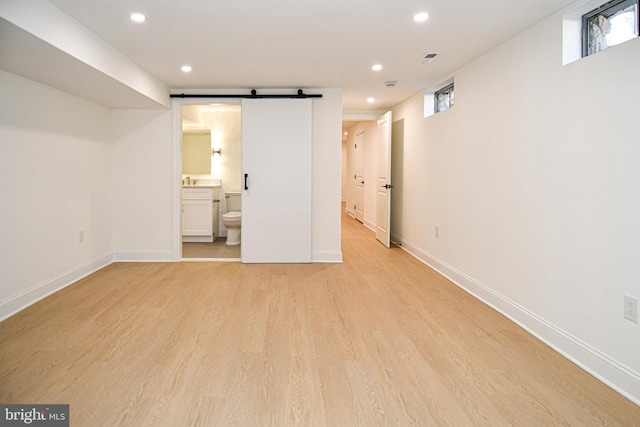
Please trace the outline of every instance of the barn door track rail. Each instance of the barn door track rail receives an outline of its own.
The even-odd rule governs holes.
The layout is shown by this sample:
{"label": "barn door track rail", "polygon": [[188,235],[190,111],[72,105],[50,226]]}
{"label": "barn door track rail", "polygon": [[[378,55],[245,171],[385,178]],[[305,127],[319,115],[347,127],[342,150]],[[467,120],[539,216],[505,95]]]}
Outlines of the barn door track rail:
{"label": "barn door track rail", "polygon": [[297,94],[258,94],[256,89],[252,89],[250,94],[177,94],[171,94],[170,98],[230,98],[253,99],[275,99],[279,98],[284,99],[295,99],[318,98],[322,98],[323,94],[305,94],[302,89],[298,89]]}

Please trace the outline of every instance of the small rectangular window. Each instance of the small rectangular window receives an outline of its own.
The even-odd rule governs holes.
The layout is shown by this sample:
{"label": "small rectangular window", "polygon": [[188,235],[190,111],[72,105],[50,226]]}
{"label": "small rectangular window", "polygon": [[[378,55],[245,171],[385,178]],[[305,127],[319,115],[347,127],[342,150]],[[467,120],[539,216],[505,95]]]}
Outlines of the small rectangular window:
{"label": "small rectangular window", "polygon": [[453,106],[454,102],[454,77],[442,82],[428,91],[424,93],[424,106],[423,104],[424,112],[423,117],[426,118],[432,116]]}
{"label": "small rectangular window", "polygon": [[613,0],[582,16],[583,40],[583,57],[596,53],[631,39],[638,36],[639,0]]}
{"label": "small rectangular window", "polygon": [[453,83],[446,86],[439,90],[434,93],[434,111],[435,113],[443,111],[448,109],[454,106],[454,87]]}

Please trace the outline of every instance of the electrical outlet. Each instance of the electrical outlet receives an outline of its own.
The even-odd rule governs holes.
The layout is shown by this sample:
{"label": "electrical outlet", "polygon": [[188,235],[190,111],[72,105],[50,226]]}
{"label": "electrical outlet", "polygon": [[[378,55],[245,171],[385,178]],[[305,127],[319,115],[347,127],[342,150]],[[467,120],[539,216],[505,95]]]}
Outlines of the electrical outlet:
{"label": "electrical outlet", "polygon": [[624,295],[624,317],[627,319],[637,323],[639,318],[637,316],[638,312],[637,307],[638,309],[638,299],[628,295]]}
{"label": "electrical outlet", "polygon": [[438,238],[439,238],[439,227],[440,226],[436,225],[434,231],[435,237]]}
{"label": "electrical outlet", "polygon": [[81,228],[78,232],[78,242],[81,243],[84,241],[84,230],[82,229]]}

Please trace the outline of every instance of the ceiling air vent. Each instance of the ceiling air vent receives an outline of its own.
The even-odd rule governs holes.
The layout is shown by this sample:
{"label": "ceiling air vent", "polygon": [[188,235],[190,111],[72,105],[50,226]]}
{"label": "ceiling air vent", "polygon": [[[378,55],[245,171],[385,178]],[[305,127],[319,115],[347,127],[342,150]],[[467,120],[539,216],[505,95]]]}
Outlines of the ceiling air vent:
{"label": "ceiling air vent", "polygon": [[420,57],[418,61],[416,62],[423,64],[427,64],[433,61],[441,52],[429,52],[431,53],[426,53]]}

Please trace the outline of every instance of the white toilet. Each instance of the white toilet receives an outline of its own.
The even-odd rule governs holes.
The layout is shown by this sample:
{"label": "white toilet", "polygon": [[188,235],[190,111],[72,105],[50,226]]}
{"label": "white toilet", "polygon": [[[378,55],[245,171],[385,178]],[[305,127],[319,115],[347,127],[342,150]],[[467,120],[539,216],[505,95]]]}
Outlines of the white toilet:
{"label": "white toilet", "polygon": [[227,208],[227,213],[222,215],[223,223],[227,231],[226,245],[239,245],[241,241],[241,193],[231,192],[225,193]]}

